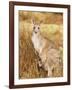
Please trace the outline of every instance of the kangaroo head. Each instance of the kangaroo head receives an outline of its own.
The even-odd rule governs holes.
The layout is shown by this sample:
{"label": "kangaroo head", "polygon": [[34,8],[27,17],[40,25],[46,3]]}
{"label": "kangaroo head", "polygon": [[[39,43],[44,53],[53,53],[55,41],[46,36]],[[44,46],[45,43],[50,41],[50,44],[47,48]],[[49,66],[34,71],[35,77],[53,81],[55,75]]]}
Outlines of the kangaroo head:
{"label": "kangaroo head", "polygon": [[37,34],[38,33],[40,32],[40,25],[38,24],[33,24],[33,32]]}
{"label": "kangaroo head", "polygon": [[36,34],[40,33],[40,27],[41,21],[40,23],[36,23],[33,19],[32,24],[33,22],[33,32]]}

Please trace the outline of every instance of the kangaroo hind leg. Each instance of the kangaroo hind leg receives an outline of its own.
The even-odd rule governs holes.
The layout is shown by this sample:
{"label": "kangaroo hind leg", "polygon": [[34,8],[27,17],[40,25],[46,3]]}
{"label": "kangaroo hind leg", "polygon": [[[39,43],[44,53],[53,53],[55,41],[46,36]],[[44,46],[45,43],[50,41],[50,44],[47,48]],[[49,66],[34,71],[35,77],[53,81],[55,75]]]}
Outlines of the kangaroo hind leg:
{"label": "kangaroo hind leg", "polygon": [[48,67],[48,77],[52,77],[52,70],[54,70],[50,67]]}

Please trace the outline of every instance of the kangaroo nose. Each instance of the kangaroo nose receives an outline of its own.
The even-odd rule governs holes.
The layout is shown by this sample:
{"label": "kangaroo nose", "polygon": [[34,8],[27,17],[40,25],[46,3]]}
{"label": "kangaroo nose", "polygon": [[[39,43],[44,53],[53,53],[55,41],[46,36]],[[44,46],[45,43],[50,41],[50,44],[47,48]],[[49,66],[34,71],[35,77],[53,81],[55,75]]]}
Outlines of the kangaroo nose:
{"label": "kangaroo nose", "polygon": [[38,33],[36,31],[33,32]]}

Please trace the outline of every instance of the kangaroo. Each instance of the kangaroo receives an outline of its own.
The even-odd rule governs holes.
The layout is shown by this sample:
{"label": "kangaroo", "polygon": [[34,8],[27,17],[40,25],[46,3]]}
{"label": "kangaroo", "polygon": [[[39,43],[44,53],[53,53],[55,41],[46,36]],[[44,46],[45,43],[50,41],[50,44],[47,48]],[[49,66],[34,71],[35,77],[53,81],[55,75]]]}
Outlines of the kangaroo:
{"label": "kangaroo", "polygon": [[41,59],[40,67],[42,63],[43,68],[48,72],[48,77],[52,77],[53,73],[54,66],[55,67],[59,66],[59,60],[60,62],[59,58],[60,60],[60,54],[58,49],[57,49],[52,41],[44,37],[41,33],[40,28],[40,24],[38,24],[33,21],[33,25],[32,38],[32,42],[35,49],[39,55],[39,56]]}

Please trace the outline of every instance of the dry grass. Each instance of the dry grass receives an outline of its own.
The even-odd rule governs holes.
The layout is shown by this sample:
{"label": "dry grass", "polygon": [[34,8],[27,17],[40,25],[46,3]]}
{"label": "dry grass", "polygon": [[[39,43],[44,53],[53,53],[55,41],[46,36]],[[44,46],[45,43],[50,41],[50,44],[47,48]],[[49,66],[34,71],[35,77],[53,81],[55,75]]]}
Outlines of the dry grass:
{"label": "dry grass", "polygon": [[38,68],[37,64],[36,59],[39,59],[39,56],[35,54],[35,50],[32,43],[31,39],[32,33],[32,25],[31,20],[33,17],[36,21],[40,21],[42,18],[43,22],[41,25],[41,31],[44,37],[45,37],[52,40],[60,51],[61,53],[61,63],[59,67],[54,69],[53,73],[53,77],[56,77],[63,76],[63,25],[62,27],[63,19],[62,14],[47,13],[33,12],[29,12],[19,11],[19,77],[20,79],[27,78],[40,78],[47,77],[47,72],[45,70],[41,69]]}

